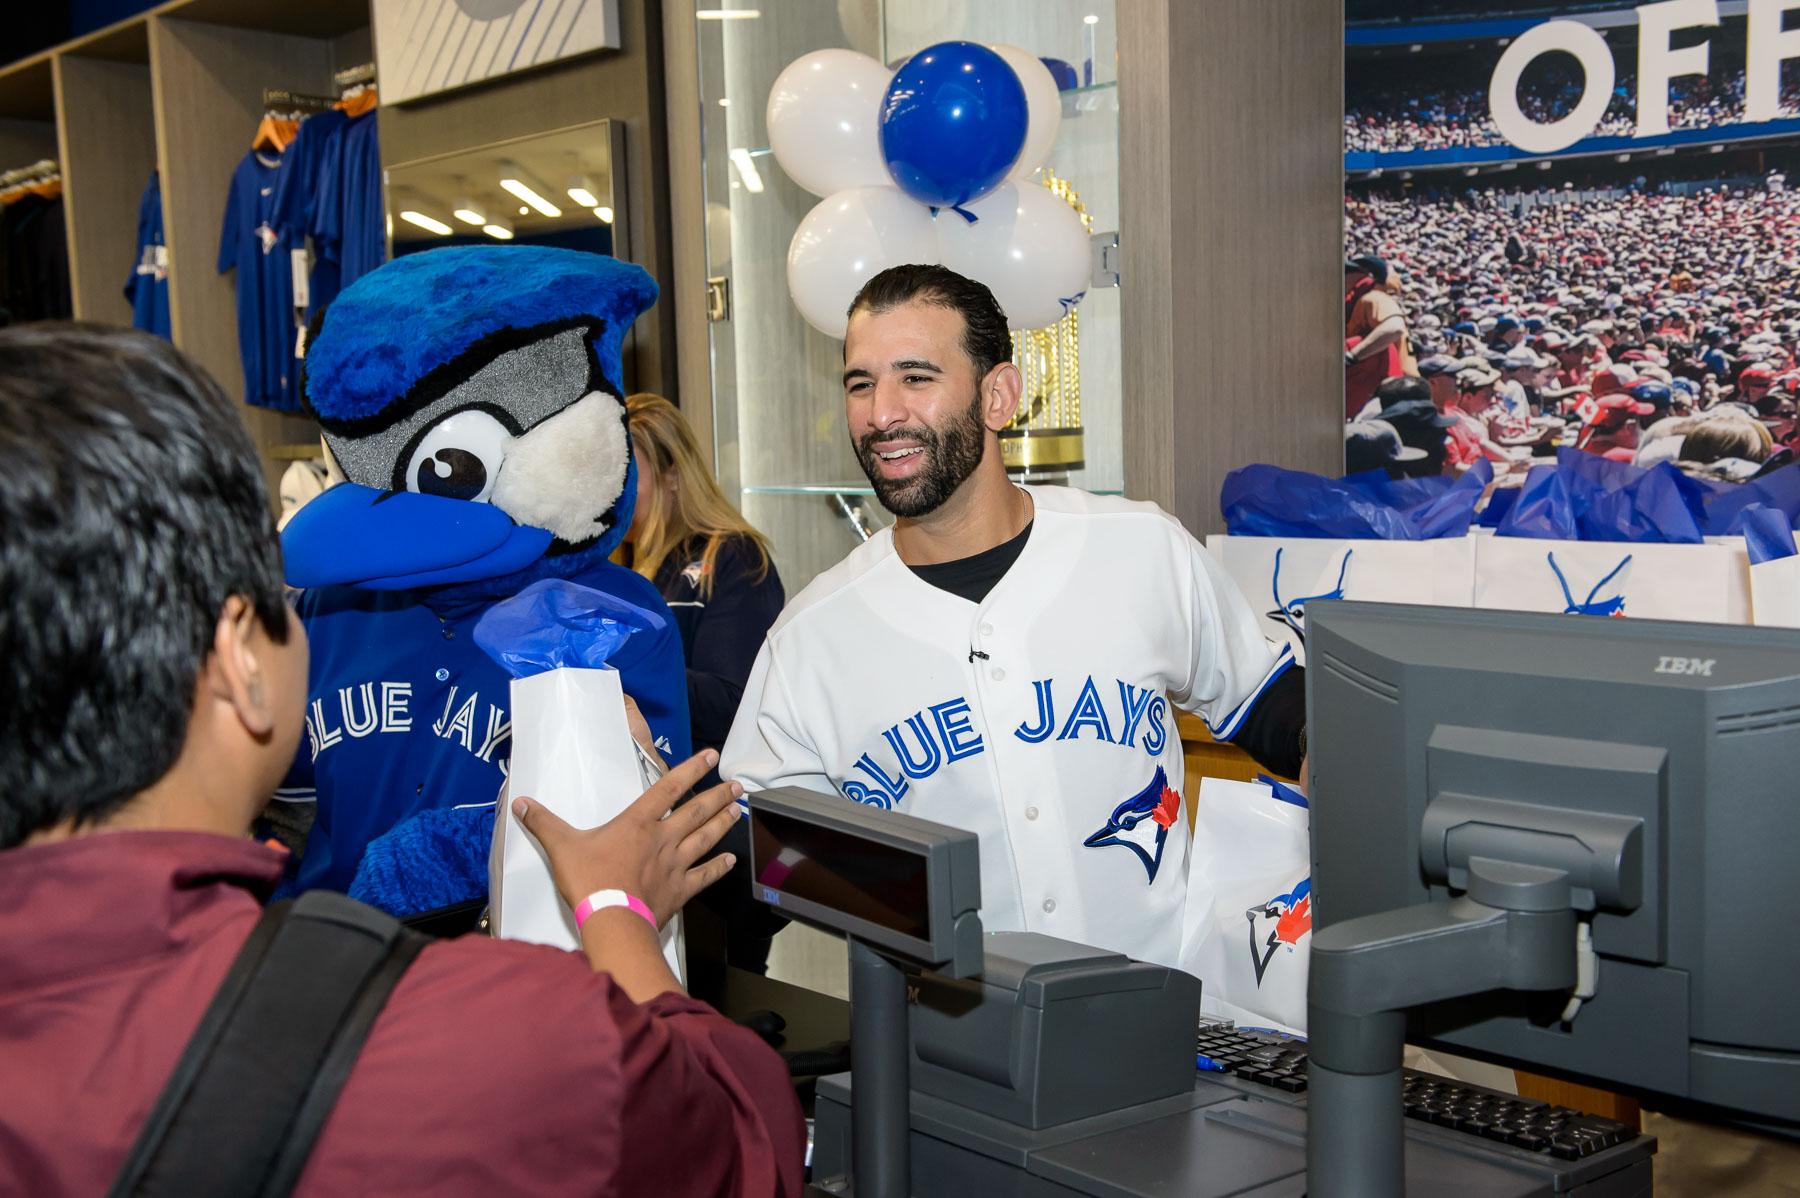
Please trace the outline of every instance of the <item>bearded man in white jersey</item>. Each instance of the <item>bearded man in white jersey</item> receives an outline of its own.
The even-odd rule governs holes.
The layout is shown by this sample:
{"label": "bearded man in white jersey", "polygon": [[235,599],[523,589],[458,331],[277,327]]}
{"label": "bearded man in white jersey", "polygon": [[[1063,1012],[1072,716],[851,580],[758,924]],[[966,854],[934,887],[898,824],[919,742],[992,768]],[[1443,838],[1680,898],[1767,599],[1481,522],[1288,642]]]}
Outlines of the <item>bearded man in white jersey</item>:
{"label": "bearded man in white jersey", "polygon": [[849,438],[878,498],[898,519],[796,595],[766,637],[722,755],[721,772],[750,790],[795,785],[973,830],[980,835],[984,928],[1036,931],[1170,965],[1177,961],[1190,839],[1182,805],[1183,760],[1173,707],[1199,712],[1219,739],[1235,742],[1275,773],[1298,775],[1305,752],[1304,678],[1288,652],[1270,647],[1246,601],[1194,537],[1157,506],[1057,487],[1015,485],[1006,475],[998,437],[1021,401],[1005,317],[986,287],[939,266],[896,266],[872,278],[851,306],[843,378]]}

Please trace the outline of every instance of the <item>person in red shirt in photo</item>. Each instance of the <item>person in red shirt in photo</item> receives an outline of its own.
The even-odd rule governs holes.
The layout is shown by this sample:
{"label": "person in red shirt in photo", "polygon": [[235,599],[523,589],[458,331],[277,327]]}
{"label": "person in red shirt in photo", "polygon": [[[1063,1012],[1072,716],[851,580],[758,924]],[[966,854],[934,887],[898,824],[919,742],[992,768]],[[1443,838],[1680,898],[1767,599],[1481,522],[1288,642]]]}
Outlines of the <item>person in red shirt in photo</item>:
{"label": "person in red shirt in photo", "polygon": [[[107,1193],[283,869],[285,852],[249,839],[250,825],[291,763],[304,721],[307,637],[283,590],[281,557],[260,461],[235,406],[212,379],[167,342],[135,331],[40,323],[0,331],[0,680],[7,698],[0,719],[0,1055],[8,1090],[0,1111],[0,1190],[42,1198]],[[686,995],[662,957],[656,926],[733,865],[729,853],[695,866],[737,819],[735,783],[675,803],[717,760],[711,751],[677,766],[610,824],[578,832],[524,796],[513,807],[543,848],[564,901],[621,890],[649,913],[607,900],[581,926],[583,953],[473,936],[426,943],[380,1009],[294,1185],[297,1195],[801,1195],[805,1124],[783,1061],[754,1034]],[[268,1100],[246,1085],[242,1121],[253,1128]],[[212,1155],[225,1163],[239,1143],[222,1128]]]}
{"label": "person in red shirt in photo", "polygon": [[1407,328],[1404,310],[1397,296],[1400,281],[1394,268],[1382,258],[1370,256],[1346,262],[1346,341],[1346,420],[1354,419],[1384,379],[1417,372],[1407,344]]}

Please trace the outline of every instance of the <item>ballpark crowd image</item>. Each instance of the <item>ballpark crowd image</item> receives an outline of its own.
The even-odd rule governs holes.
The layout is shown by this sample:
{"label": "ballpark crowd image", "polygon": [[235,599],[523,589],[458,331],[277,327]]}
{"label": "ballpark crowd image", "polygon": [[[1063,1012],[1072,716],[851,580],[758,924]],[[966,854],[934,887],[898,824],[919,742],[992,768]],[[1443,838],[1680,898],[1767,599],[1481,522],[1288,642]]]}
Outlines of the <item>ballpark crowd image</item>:
{"label": "ballpark crowd image", "polygon": [[[1506,147],[1489,114],[1488,77],[1507,39],[1438,48],[1416,42],[1371,50],[1352,46],[1347,57],[1345,238],[1346,466],[1350,472],[1384,465],[1406,475],[1458,474],[1485,457],[1506,485],[1565,446],[1644,466],[1666,460],[1692,475],[1741,483],[1793,461],[1800,336],[1800,197],[1786,186],[1800,136],[1782,129],[1800,93],[1800,73],[1783,66],[1781,120],[1757,126],[1757,139],[1740,141],[1744,78],[1741,41],[1727,24],[1713,39],[1712,74],[1677,78],[1670,87],[1670,130],[1710,130],[1718,135],[1621,153],[1593,150],[1589,140],[1631,135],[1635,101],[1633,30],[1605,30],[1622,72],[1606,114],[1582,142],[1534,161],[1484,161],[1478,148],[1450,163],[1420,161],[1419,152],[1456,147]],[[1522,112],[1542,123],[1565,116],[1580,98],[1582,70],[1568,55],[1546,54],[1525,70],[1518,93]]]}

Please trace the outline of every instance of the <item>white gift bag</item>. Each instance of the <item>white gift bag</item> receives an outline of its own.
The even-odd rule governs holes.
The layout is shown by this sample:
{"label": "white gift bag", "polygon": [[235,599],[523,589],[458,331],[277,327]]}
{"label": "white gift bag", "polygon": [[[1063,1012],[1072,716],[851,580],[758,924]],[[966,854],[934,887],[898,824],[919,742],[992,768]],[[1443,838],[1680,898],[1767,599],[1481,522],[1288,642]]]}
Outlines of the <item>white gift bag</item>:
{"label": "white gift bag", "polygon": [[1721,538],[1702,544],[1589,542],[1491,536],[1477,539],[1474,603],[1478,608],[1744,624],[1750,620],[1750,597],[1746,579],[1748,562],[1741,538]]}
{"label": "white gift bag", "polygon": [[1411,541],[1253,537],[1212,535],[1206,544],[1247,598],[1271,641],[1291,646],[1298,661],[1304,662],[1304,611],[1306,603],[1317,598],[1467,607],[1472,601],[1475,560],[1474,536]]}
{"label": "white gift bag", "polygon": [[1267,784],[1203,777],[1197,802],[1179,966],[1202,980],[1202,1012],[1211,1017],[1232,1019],[1245,1026],[1266,1026],[1305,1035],[1306,995],[1312,920],[1308,810],[1275,796]]}
{"label": "white gift bag", "polygon": [[1754,622],[1758,625],[1779,627],[1800,628],[1800,556],[1789,556],[1762,562],[1749,567]]}
{"label": "white gift bag", "polygon": [[[613,669],[558,668],[511,681],[512,748],[507,787],[502,797],[490,862],[491,921],[495,936],[579,950],[580,940],[573,914],[557,892],[544,851],[510,811],[511,795],[527,795],[576,828],[592,828],[612,820],[643,793],[653,779],[647,777],[628,727],[619,674]],[[678,978],[685,978],[679,914],[660,930],[664,954]]]}

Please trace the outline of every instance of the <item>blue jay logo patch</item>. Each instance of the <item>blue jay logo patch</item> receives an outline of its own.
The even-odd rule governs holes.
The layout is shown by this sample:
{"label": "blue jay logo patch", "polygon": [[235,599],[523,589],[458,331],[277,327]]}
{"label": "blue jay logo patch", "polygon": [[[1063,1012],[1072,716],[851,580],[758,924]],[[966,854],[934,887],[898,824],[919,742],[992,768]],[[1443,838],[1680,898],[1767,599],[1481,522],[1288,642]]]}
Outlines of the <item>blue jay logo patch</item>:
{"label": "blue jay logo patch", "polygon": [[1089,835],[1083,842],[1086,847],[1120,846],[1134,852],[1147,871],[1147,882],[1153,883],[1159,868],[1168,832],[1180,815],[1181,796],[1169,786],[1163,768],[1158,766],[1148,784],[1141,790],[1117,806],[1103,827]]}

